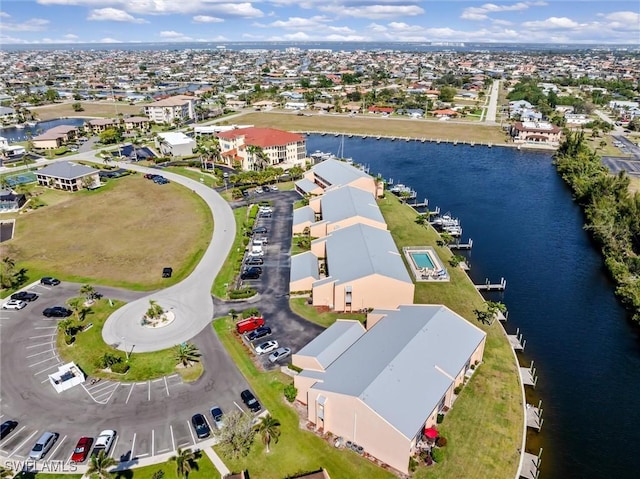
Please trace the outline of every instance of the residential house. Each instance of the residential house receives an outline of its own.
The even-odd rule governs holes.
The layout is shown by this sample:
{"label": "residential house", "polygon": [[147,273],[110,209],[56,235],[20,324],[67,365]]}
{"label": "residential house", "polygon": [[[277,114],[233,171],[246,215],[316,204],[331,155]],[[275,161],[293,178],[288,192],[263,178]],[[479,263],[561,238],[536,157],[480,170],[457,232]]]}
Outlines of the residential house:
{"label": "residential house", "polygon": [[458,112],[452,109],[438,109],[440,110],[436,110],[432,111],[432,115],[437,118],[452,118],[458,116],[459,114]]}
{"label": "residential house", "polygon": [[133,117],[124,118],[124,124],[125,130],[129,132],[134,130],[145,131],[151,129],[151,123],[149,118],[140,116],[131,116]]}
{"label": "residential house", "polygon": [[340,319],[292,356],[292,364],[302,370],[293,380],[298,391],[297,400],[306,406],[307,420],[318,430],[357,444],[367,453],[404,474],[408,473],[409,460],[422,436],[424,429],[436,425],[438,415],[452,408],[455,397],[454,391],[482,360],[486,337],[484,332],[445,306],[403,304],[386,310],[375,310],[368,314],[367,329],[358,321]]}
{"label": "residential house", "polygon": [[383,183],[378,181],[365,172],[349,163],[335,159],[327,159],[315,165],[309,170],[305,174],[303,179],[296,182],[295,187],[298,192],[303,196],[309,194],[314,195],[321,194],[326,190],[332,187],[349,185],[369,192],[376,197],[381,197],[384,193],[384,187]]}
{"label": "residential house", "polygon": [[284,105],[284,109],[291,110],[303,110],[308,108],[308,106],[307,102],[303,101],[287,101]]}
{"label": "residential house", "polygon": [[10,211],[19,209],[26,203],[27,199],[25,194],[18,194],[11,190],[7,189],[0,189],[0,212]]}
{"label": "residential house", "polygon": [[567,125],[583,125],[588,123],[592,121],[592,120],[589,116],[585,114],[565,113],[564,117],[566,121]]}
{"label": "residential house", "polygon": [[[336,229],[326,236],[313,240],[311,244],[311,251],[291,258],[290,291],[312,291],[312,305],[317,306],[325,306],[335,311],[357,311],[368,308],[392,308],[402,303],[409,303],[413,301],[414,285],[389,231],[379,227],[358,223],[346,227]],[[314,268],[313,259],[314,255],[316,259]]]}
{"label": "residential house", "polygon": [[177,95],[156,101],[144,107],[145,115],[153,122],[161,124],[171,124],[177,122],[187,122],[195,119],[196,113],[195,109],[197,98],[185,95]]}
{"label": "residential house", "polygon": [[225,107],[230,110],[236,111],[241,110],[247,107],[247,102],[243,100],[229,100],[225,102]]}
{"label": "residential house", "polygon": [[524,144],[532,144],[541,145],[558,146],[562,133],[560,128],[548,122],[541,122],[519,121],[510,126],[510,135],[515,143]]}
{"label": "residential house", "polygon": [[91,130],[92,134],[98,135],[108,129],[117,128],[120,123],[118,119],[113,119],[102,118],[98,119],[93,119],[88,121],[88,126]]}
{"label": "residential house", "polygon": [[221,157],[224,163],[231,167],[235,164],[240,164],[243,170],[258,170],[267,167],[280,167],[286,170],[297,165],[303,165],[306,157],[306,140],[304,136],[299,134],[271,128],[244,127],[218,133]]}
{"label": "residential house", "polygon": [[368,113],[377,114],[388,115],[392,114],[395,110],[393,107],[392,107],[371,106],[367,108]]}
{"label": "residential house", "polygon": [[350,186],[344,186],[328,190],[325,194],[310,199],[309,205],[293,210],[293,233],[298,234],[309,228],[310,236],[314,238],[324,237],[339,228],[344,228],[357,223],[365,224],[387,230],[387,225],[374,197],[370,192]]}
{"label": "residential house", "polygon": [[46,131],[42,134],[32,138],[33,146],[36,149],[55,149],[72,140],[76,139],[78,135],[78,128],[68,125],[60,125]]}
{"label": "residential house", "polygon": [[70,162],[57,162],[36,171],[36,178],[40,186],[46,186],[67,191],[77,191],[83,188],[94,188],[100,186],[99,174],[99,170],[81,164]]}
{"label": "residential house", "polygon": [[196,141],[192,138],[181,132],[158,132],[155,141],[156,146],[161,154],[172,156],[187,156],[192,155],[194,150],[196,147]]}

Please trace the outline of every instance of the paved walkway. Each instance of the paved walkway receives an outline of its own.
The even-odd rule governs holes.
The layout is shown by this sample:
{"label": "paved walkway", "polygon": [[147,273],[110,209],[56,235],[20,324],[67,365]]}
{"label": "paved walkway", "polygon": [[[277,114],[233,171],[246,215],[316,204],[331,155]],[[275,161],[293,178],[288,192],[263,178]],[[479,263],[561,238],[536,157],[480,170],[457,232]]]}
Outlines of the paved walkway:
{"label": "paved walkway", "polygon": [[494,80],[491,88],[488,105],[486,112],[485,123],[496,123],[497,111],[499,94],[500,86],[500,80]]}

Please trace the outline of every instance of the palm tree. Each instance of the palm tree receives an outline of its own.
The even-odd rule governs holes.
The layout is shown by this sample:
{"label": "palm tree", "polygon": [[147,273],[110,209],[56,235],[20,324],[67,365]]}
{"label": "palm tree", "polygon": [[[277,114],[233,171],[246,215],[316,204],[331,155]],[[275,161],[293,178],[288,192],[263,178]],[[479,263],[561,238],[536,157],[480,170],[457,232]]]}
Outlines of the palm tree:
{"label": "palm tree", "polygon": [[192,469],[192,462],[194,461],[195,457],[194,453],[189,449],[184,449],[178,448],[175,456],[173,456],[168,460],[176,462],[176,473],[179,478],[187,478]]}
{"label": "palm tree", "polygon": [[260,418],[260,423],[255,426],[255,430],[262,436],[262,440],[266,447],[266,452],[269,453],[270,451],[270,443],[273,438],[277,444],[280,434],[280,422],[269,414],[268,414]]}
{"label": "palm tree", "polygon": [[74,298],[70,298],[66,303],[67,305],[75,315],[78,320],[80,319],[80,313],[83,307],[82,300],[79,296]]}
{"label": "palm tree", "polygon": [[191,366],[191,363],[198,362],[201,355],[198,349],[194,344],[190,343],[183,343],[176,346],[175,353],[175,358],[182,366],[187,367]]}
{"label": "palm tree", "polygon": [[101,450],[98,454],[91,457],[90,463],[87,472],[88,476],[97,476],[98,479],[109,479],[110,475],[109,474],[108,469],[116,465],[117,465],[117,461],[111,457],[107,456],[104,450]]}
{"label": "palm tree", "polygon": [[15,473],[14,472],[11,468],[0,466],[0,479],[7,479],[13,477]]}
{"label": "palm tree", "polygon": [[146,313],[146,316],[150,319],[157,319],[161,317],[164,313],[164,310],[161,305],[159,305],[156,301],[152,300],[149,301],[150,306]]}
{"label": "palm tree", "polygon": [[88,284],[85,284],[81,287],[79,292],[85,296],[87,301],[94,299],[95,295],[95,289],[92,285]]}

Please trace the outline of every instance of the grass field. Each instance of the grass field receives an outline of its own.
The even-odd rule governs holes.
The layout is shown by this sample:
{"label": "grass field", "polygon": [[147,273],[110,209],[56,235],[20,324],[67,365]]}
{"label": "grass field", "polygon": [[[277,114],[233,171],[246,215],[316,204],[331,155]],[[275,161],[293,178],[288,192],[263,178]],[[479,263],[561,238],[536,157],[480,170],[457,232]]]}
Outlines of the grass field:
{"label": "grass field", "polygon": [[126,116],[139,115],[143,114],[143,106],[139,105],[130,105],[118,102],[114,107],[114,102],[95,102],[81,101],[84,111],[75,112],[72,106],[75,101],[29,108],[30,111],[35,115],[37,119],[42,121],[66,117],[86,117],[115,118],[117,113]]}
{"label": "grass field", "polygon": [[337,319],[344,319],[357,320],[363,322],[366,320],[366,314],[362,313],[341,313],[329,312],[319,313],[315,307],[307,304],[306,298],[294,298],[290,300],[290,306],[293,312],[301,316],[310,321],[325,327],[327,327],[334,323]]}
{"label": "grass field", "polygon": [[237,266],[241,261],[244,255],[245,249],[244,241],[246,237],[244,227],[247,223],[247,207],[241,207],[233,210],[236,223],[236,233],[233,245],[219,273],[215,279],[212,288],[212,294],[219,298],[227,298],[229,287],[233,282],[236,276],[237,270]]}
{"label": "grass field", "polygon": [[271,127],[284,130],[341,132],[373,136],[382,134],[390,136],[466,141],[499,144],[505,143],[506,136],[498,126],[486,126],[476,123],[461,123],[419,119],[391,118],[384,118],[365,116],[357,116],[353,117],[333,115],[298,116],[294,113],[280,113],[255,112],[236,117],[234,121],[250,124],[260,127]]}
{"label": "grass field", "polygon": [[[167,462],[153,465],[130,469],[110,474],[113,479],[153,479],[154,475],[159,471],[163,471],[163,479],[184,479],[176,474],[176,464],[172,461]],[[222,477],[206,454],[200,452],[197,459],[192,467],[191,471],[188,475],[188,479],[218,479]]]}
{"label": "grass field", "polygon": [[118,381],[143,381],[160,377],[178,372],[186,382],[195,381],[203,372],[202,363],[197,363],[188,368],[176,368],[177,364],[173,348],[149,353],[137,353],[129,354],[128,362],[130,369],[124,376],[101,371],[97,361],[106,353],[114,354],[126,361],[126,356],[124,352],[116,350],[105,344],[102,335],[103,326],[108,317],[117,309],[125,304],[119,301],[112,301],[112,307],[107,299],[99,299],[90,309],[90,313],[81,321],[72,316],[74,326],[82,327],[90,323],[94,325],[86,331],[77,333],[75,342],[70,346],[65,344],[63,331],[58,332],[57,343],[57,352],[65,362],[75,361],[88,376],[112,379]]}
{"label": "grass field", "polygon": [[[209,243],[212,234],[213,220],[210,211],[202,199],[178,184],[157,185],[137,175],[112,180],[98,190],[69,193],[46,189],[40,197],[48,206],[18,216],[15,238],[3,244],[3,255],[13,258],[19,267],[27,268],[30,280],[45,275],[54,275],[69,281],[117,286],[138,290],[151,290],[174,284],[187,276],[197,264]],[[161,273],[164,266],[172,266],[175,272],[170,280],[162,280]]]}
{"label": "grass field", "polygon": [[338,450],[326,441],[312,433],[300,428],[298,415],[292,407],[286,404],[283,394],[284,386],[291,383],[291,379],[278,371],[266,372],[258,371],[246,352],[242,343],[234,332],[233,321],[228,316],[214,320],[214,327],[223,344],[265,407],[281,424],[281,434],[279,442],[271,444],[271,452],[267,455],[260,439],[256,438],[248,456],[238,460],[232,460],[218,452],[227,466],[233,471],[247,469],[252,478],[267,479],[280,479],[291,476],[296,473],[313,471],[324,467],[332,479],[352,479],[356,478],[377,479],[393,479],[395,476],[350,451]]}
{"label": "grass field", "polygon": [[[514,477],[518,464],[523,428],[523,407],[517,367],[510,346],[500,325],[497,321],[490,327],[476,321],[473,309],[483,309],[483,300],[463,270],[456,268],[448,267],[451,278],[450,283],[417,283],[414,300],[416,304],[434,303],[444,304],[487,332],[487,339],[483,362],[477,369],[472,379],[463,389],[459,397],[439,428],[448,441],[444,463],[418,470],[415,478],[460,478],[473,479]],[[442,260],[447,263],[452,254],[449,250],[435,245],[440,236],[430,227],[426,228],[415,223],[416,214],[410,207],[401,204],[395,196],[388,195],[378,203],[398,247],[424,245],[433,246]]]}

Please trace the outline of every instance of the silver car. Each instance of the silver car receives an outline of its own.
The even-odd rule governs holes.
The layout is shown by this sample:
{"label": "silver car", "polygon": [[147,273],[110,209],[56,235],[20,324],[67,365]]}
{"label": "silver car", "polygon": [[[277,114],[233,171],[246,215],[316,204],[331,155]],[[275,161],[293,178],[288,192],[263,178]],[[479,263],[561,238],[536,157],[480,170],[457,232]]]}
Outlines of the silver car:
{"label": "silver car", "polygon": [[50,432],[44,432],[41,436],[36,442],[33,447],[29,454],[29,458],[35,460],[39,460],[43,458],[49,451],[58,438],[58,433]]}
{"label": "silver car", "polygon": [[274,363],[291,355],[291,349],[289,348],[281,347],[274,351],[268,358],[271,363]]}

